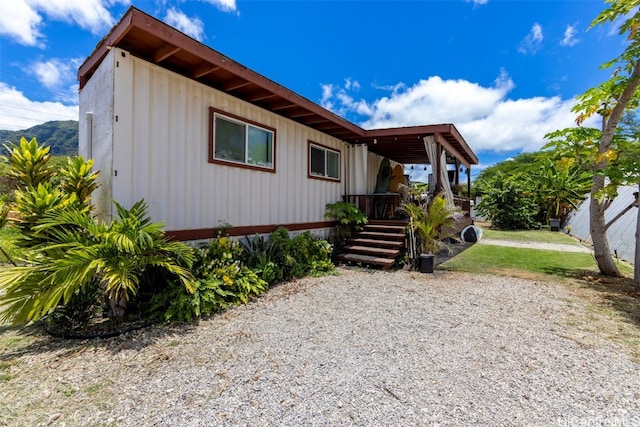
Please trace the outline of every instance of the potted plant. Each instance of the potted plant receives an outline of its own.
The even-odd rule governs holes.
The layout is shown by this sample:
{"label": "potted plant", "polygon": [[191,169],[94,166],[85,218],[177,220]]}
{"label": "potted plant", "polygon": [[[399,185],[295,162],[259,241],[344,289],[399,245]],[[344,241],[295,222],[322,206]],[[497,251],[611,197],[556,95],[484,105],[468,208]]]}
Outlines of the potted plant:
{"label": "potted plant", "polygon": [[432,199],[425,210],[422,206],[409,204],[405,207],[411,218],[411,228],[415,241],[415,247],[418,254],[418,268],[420,272],[427,273],[432,273],[434,269],[435,257],[438,251],[443,244],[440,240],[449,236],[443,235],[447,229],[454,225],[456,220],[456,215],[458,211],[455,207],[450,206],[444,196],[441,193]]}

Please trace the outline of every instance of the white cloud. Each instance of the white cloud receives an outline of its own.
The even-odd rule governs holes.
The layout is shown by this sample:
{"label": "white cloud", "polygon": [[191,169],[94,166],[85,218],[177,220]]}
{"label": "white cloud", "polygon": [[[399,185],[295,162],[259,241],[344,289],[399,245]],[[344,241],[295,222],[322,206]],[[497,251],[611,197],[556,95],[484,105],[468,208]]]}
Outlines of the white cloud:
{"label": "white cloud", "polygon": [[75,72],[83,60],[80,58],[64,59],[52,58],[46,61],[38,61],[31,64],[29,69],[38,81],[52,93],[54,99],[66,103],[77,103],[78,93],[78,87]]}
{"label": "white cloud", "polygon": [[107,8],[116,4],[130,4],[130,0],[13,0],[9,1],[5,0],[0,3],[0,33],[24,45],[44,47],[43,37],[39,29],[45,15],[49,19],[76,24],[94,34],[100,34],[113,25],[115,20]]}
{"label": "white cloud", "polygon": [[54,58],[44,62],[37,62],[33,64],[33,72],[40,83],[50,90],[58,88],[67,77],[70,71],[70,66],[57,59]]}
{"label": "white cloud", "polygon": [[76,98],[76,105],[65,105],[60,102],[40,102],[31,100],[25,97],[23,93],[3,82],[0,82],[0,129],[15,130],[26,129],[38,124],[54,120],[78,120],[79,114],[79,110]]}
{"label": "white cloud", "polygon": [[577,29],[576,31],[576,26],[568,25],[567,24],[566,30],[565,30],[563,39],[559,42],[561,46],[566,46],[571,47],[576,45],[579,41],[580,40],[576,38]]}
{"label": "white cloud", "polygon": [[165,19],[166,23],[176,28],[182,32],[197,40],[201,41],[204,33],[204,24],[200,19],[188,17],[186,14],[174,8],[170,8],[167,12]]}
{"label": "white cloud", "polygon": [[237,7],[236,2],[235,0],[203,0],[206,2],[211,4],[215,6],[219,9],[226,12],[233,12],[237,11]]}
{"label": "white cloud", "polygon": [[34,46],[38,44],[38,41],[42,36],[38,29],[42,21],[42,17],[23,0],[5,1],[0,1],[0,35],[6,36],[23,45]]}
{"label": "white cloud", "polygon": [[543,31],[541,25],[538,23],[534,23],[528,35],[522,40],[518,46],[518,52],[525,54],[535,54],[539,49],[543,40]]}
{"label": "white cloud", "polygon": [[529,152],[538,150],[545,144],[544,135],[558,129],[575,126],[575,114],[570,111],[571,107],[575,104],[575,99],[563,100],[558,97],[548,98],[536,97],[534,98],[513,100],[505,99],[496,105],[491,114],[482,119],[460,123],[456,125],[467,141],[477,151],[505,152],[514,151],[525,151]]}
{"label": "white cloud", "polygon": [[478,7],[483,5],[487,3],[489,1],[487,0],[464,0],[468,3],[473,3],[474,7]]}
{"label": "white cloud", "polygon": [[575,126],[575,114],[570,111],[576,99],[569,99],[537,97],[524,99],[509,99],[508,94],[516,85],[503,69],[492,86],[486,87],[464,80],[445,80],[435,75],[412,86],[397,84],[391,93],[372,102],[353,98],[353,93],[345,88],[328,85],[323,86],[322,105],[342,115],[355,113],[364,118],[360,123],[363,128],[370,129],[431,124],[453,123],[460,131],[467,142],[475,152],[488,152],[533,151],[538,150],[545,144],[544,135],[554,130]]}

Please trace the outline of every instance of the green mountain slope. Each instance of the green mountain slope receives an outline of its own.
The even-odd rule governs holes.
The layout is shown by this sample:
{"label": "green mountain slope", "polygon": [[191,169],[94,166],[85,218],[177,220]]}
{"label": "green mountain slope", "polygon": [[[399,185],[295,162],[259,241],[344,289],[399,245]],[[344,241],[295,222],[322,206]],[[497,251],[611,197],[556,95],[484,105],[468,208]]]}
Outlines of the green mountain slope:
{"label": "green mountain slope", "polygon": [[[8,141],[17,144],[22,136],[29,140],[35,137],[40,145],[45,144],[51,146],[51,154],[56,155],[76,155],[78,150],[78,121],[69,120],[71,121],[52,121],[37,125],[28,129],[15,131],[0,130],[0,145],[4,145]],[[4,147],[0,147],[0,152],[5,153]]]}

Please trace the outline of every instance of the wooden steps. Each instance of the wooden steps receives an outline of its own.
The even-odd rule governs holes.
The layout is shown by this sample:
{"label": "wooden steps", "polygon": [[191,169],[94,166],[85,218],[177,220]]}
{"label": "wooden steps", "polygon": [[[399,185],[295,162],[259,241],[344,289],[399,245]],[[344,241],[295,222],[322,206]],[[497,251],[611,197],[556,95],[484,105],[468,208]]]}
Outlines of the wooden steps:
{"label": "wooden steps", "polygon": [[366,246],[372,246],[387,247],[397,249],[401,249],[404,245],[404,241],[392,241],[372,239],[360,238],[354,238],[350,239],[349,243],[357,245]]}
{"label": "wooden steps", "polygon": [[366,225],[363,230],[354,236],[343,249],[343,252],[336,257],[342,261],[352,263],[358,263],[370,266],[379,266],[385,269],[391,268],[395,265],[396,259],[402,252],[404,248],[406,235],[405,233],[406,223],[395,221],[373,221]]}
{"label": "wooden steps", "polygon": [[356,254],[346,253],[341,255],[340,254],[340,259],[344,261],[350,262],[361,263],[380,266],[384,269],[388,269],[392,267],[395,263],[395,259],[386,258],[382,258],[368,255],[360,254]]}

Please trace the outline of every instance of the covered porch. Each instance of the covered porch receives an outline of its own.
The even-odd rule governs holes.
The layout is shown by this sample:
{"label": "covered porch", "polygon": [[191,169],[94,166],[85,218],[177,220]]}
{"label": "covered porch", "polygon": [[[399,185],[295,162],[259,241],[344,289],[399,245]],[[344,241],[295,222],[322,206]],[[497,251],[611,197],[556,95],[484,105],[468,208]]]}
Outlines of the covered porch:
{"label": "covered porch", "polygon": [[[386,220],[398,218],[398,209],[402,203],[427,200],[442,192],[448,200],[462,211],[470,224],[471,198],[471,166],[479,163],[477,157],[453,124],[441,124],[398,128],[368,130],[365,136],[346,140],[352,144],[347,150],[346,157],[345,192],[342,200],[353,203],[371,219]],[[416,185],[418,180],[428,185],[420,185],[421,190],[416,190]],[[387,169],[385,166],[385,158],[389,161]],[[400,170],[403,177],[398,176]],[[387,178],[388,185],[384,186]]]}

